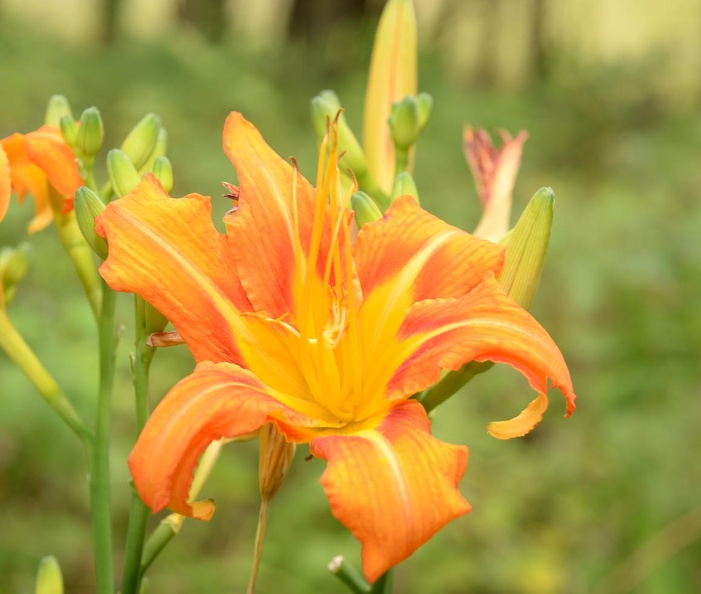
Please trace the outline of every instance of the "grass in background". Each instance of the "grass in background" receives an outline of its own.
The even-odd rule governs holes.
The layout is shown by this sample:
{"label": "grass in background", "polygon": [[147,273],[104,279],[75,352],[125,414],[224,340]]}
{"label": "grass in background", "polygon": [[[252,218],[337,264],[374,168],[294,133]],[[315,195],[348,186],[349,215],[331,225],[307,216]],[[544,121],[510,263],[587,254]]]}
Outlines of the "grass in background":
{"label": "grass in background", "polygon": [[[701,254],[698,250],[701,114],[676,112],[634,93],[635,77],[623,71],[587,72],[562,62],[554,83],[512,92],[473,88],[449,79],[438,56],[422,57],[420,87],[434,95],[434,114],[418,145],[416,180],[425,207],[468,231],[478,220],[478,203],[461,150],[461,126],[466,123],[529,131],[514,209],[517,214],[539,186],[552,185],[558,198],[550,253],[534,313],[555,338],[568,360],[580,401],[572,419],[562,420],[563,406],[555,392],[546,421],[528,438],[501,443],[485,435],[487,422],[515,415],[527,402],[529,387],[506,368],[480,377],[436,412],[435,435],[470,447],[470,463],[461,487],[474,512],[452,523],[398,570],[397,594],[527,594],[586,593],[607,582],[611,593],[691,593],[701,591],[701,545],[698,540],[659,566],[655,554],[630,567],[620,564],[677,518],[700,505],[701,383],[697,369],[701,348]],[[221,150],[221,131],[226,114],[234,109],[244,112],[282,156],[294,155],[307,175],[312,173],[316,150],[308,113],[309,99],[323,88],[334,87],[346,107],[349,121],[359,131],[367,55],[358,50],[289,47],[276,56],[250,56],[241,48],[211,49],[186,36],[171,44],[122,43],[105,50],[67,47],[6,23],[0,31],[0,137],[40,125],[47,98],[56,91],[68,96],[76,112],[97,104],[107,125],[106,147],[115,146],[145,111],[159,112],[169,133],[177,196],[193,191],[219,196],[223,180],[234,181],[234,170]],[[7,358],[0,358],[0,592],[30,592],[39,557],[52,552],[61,560],[69,594],[92,591],[91,537],[82,451]],[[215,497],[219,508],[211,523],[188,522],[150,573],[152,591],[174,593],[242,591],[248,577],[257,512],[257,453],[254,443],[228,446],[203,495]],[[11,317],[83,412],[91,414],[96,375],[92,322],[68,263],[57,255],[55,232],[49,229],[33,237],[32,269],[11,308]],[[322,462],[305,462],[300,450],[286,484],[273,502],[258,592],[343,593],[343,588],[324,571],[327,561],[338,552],[358,561],[358,545],[332,518],[318,482]],[[124,298],[119,315],[126,322],[115,395],[113,465],[116,551],[122,550],[130,495],[125,460],[135,437],[127,356],[131,339],[131,304]],[[159,352],[152,371],[154,396],[160,397],[193,366],[184,347]],[[31,206],[13,207],[0,228],[0,245],[23,241]],[[215,198],[217,218],[229,207]],[[58,299],[53,286],[66,288]]]}

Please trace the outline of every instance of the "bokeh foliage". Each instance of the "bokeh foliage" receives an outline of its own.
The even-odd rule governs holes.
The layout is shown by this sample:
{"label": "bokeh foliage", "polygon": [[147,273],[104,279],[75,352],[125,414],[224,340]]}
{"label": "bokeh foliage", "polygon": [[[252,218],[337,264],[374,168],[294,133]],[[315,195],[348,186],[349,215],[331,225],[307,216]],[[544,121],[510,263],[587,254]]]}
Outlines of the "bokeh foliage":
{"label": "bokeh foliage", "polygon": [[[474,512],[452,523],[397,571],[397,593],[553,594],[563,592],[691,593],[701,591],[701,519],[698,511],[677,526],[673,522],[701,505],[701,434],[698,429],[701,412],[701,253],[696,244],[701,221],[701,102],[697,96],[672,106],[651,91],[644,64],[586,68],[568,55],[554,61],[547,79],[507,90],[458,81],[446,71],[440,53],[422,55],[420,86],[434,95],[434,113],[418,144],[416,179],[425,207],[468,231],[478,221],[478,203],[460,147],[461,126],[468,123],[530,132],[515,194],[517,214],[539,186],[552,185],[558,198],[551,247],[534,312],[557,341],[569,362],[580,406],[571,420],[561,419],[564,409],[556,394],[546,420],[528,438],[499,443],[486,435],[486,423],[516,414],[527,401],[528,388],[517,375],[499,367],[478,378],[435,413],[434,432],[441,439],[470,446],[470,463],[461,487]],[[348,119],[358,131],[372,26],[357,26],[352,47],[292,43],[275,52],[253,54],[233,43],[217,49],[190,35],[156,42],[123,39],[106,48],[61,43],[24,25],[0,23],[0,137],[40,125],[47,97],[60,91],[79,109],[97,104],[107,124],[106,146],[116,145],[145,111],[158,111],[169,132],[177,196],[193,191],[213,195],[218,217],[229,207],[219,182],[236,178],[220,147],[221,127],[229,110],[242,110],[281,155],[294,155],[307,175],[314,171],[314,133],[308,121],[308,100],[322,88],[334,87],[346,107]],[[82,453],[77,443],[4,356],[0,361],[0,592],[29,592],[39,558],[53,552],[62,563],[68,593],[91,592],[90,529]],[[228,446],[204,493],[217,499],[218,511],[210,524],[189,522],[151,572],[151,591],[172,593],[240,591],[246,584],[257,512],[257,452],[253,443]],[[15,323],[85,414],[93,413],[96,355],[90,316],[68,263],[58,252],[53,228],[33,237],[32,269],[10,310]],[[273,502],[258,592],[343,592],[323,568],[332,556],[341,552],[357,562],[358,545],[331,517],[318,481],[323,466],[299,452],[286,484]],[[131,310],[125,299],[119,313],[125,324],[114,408],[115,531],[118,552],[125,535],[129,496],[125,460],[135,436],[128,365]],[[193,367],[188,353],[181,347],[159,353],[151,376],[158,397]],[[14,205],[0,229],[0,244],[23,241],[32,204]]]}

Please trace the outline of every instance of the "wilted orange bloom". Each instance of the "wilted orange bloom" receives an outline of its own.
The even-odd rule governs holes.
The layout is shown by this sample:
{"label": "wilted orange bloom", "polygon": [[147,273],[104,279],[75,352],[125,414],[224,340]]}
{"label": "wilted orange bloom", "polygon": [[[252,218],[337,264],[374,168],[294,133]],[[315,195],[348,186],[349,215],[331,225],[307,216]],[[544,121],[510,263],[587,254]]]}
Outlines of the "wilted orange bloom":
{"label": "wilted orange bloom", "polygon": [[[524,373],[537,393],[538,408],[543,410],[548,379],[564,393],[570,415],[575,399],[565,361],[550,337],[528,313],[509,299],[494,279],[504,260],[502,248],[454,228],[426,212],[410,197],[397,198],[381,220],[364,225],[351,241],[352,215],[339,195],[334,140],[321,147],[316,189],[272,150],[252,124],[233,112],[224,128],[224,148],[237,170],[240,187],[237,209],[225,215],[226,234],[218,233],[212,223],[210,198],[194,194],[176,200],[168,196],[154,177],[148,175],[132,193],[110,204],[98,220],[97,230],[108,239],[109,255],[100,272],[112,288],[139,294],[170,319],[199,365],[169,392],[151,416],[129,460],[134,483],[145,502],[155,511],[167,506],[179,513],[207,520],[215,510],[211,501],[188,502],[188,492],[196,462],[210,441],[254,431],[266,423],[274,423],[289,442],[308,443],[312,455],[329,462],[321,480],[334,515],[361,541],[364,573],[370,582],[410,555],[446,523],[471,509],[456,487],[466,468],[468,449],[434,439],[424,408],[410,396],[437,382],[441,368],[457,369],[466,362],[490,360],[507,363]],[[525,433],[540,419],[530,411],[500,426],[501,438]]]}
{"label": "wilted orange bloom", "polygon": [[498,131],[503,144],[499,150],[495,147],[489,134],[483,129],[474,129],[468,126],[463,132],[463,149],[474,178],[475,183],[483,208],[483,215],[474,233],[477,237],[497,241],[508,231],[512,202],[512,192],[519,169],[523,146],[529,134],[522,130],[514,139],[504,130]]}
{"label": "wilted orange bloom", "polygon": [[4,217],[9,206],[11,190],[16,193],[21,202],[28,192],[34,197],[35,216],[27,230],[31,233],[41,230],[50,224],[53,219],[53,214],[49,194],[50,185],[64,198],[63,213],[72,209],[74,193],[83,183],[73,151],[65,142],[60,131],[57,127],[45,125],[34,131],[24,135],[17,133],[0,140],[0,222]]}

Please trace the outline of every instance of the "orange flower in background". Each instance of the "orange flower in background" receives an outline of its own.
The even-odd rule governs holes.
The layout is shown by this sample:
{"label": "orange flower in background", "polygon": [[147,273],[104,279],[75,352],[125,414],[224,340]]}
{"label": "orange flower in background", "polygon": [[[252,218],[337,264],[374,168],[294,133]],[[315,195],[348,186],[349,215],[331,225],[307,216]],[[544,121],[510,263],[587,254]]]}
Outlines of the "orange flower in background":
{"label": "orange flower in background", "polygon": [[72,208],[74,192],[83,184],[75,157],[70,147],[66,144],[60,131],[57,127],[45,125],[34,131],[24,135],[16,133],[0,141],[0,222],[4,218],[9,206],[11,190],[16,193],[21,202],[28,192],[34,197],[35,216],[28,226],[28,232],[33,233],[42,229],[49,225],[54,218],[49,195],[51,185],[64,199],[63,211],[67,212]]}
{"label": "orange flower in background", "polygon": [[[255,431],[266,423],[274,423],[290,442],[309,444],[312,455],[329,462],[321,481],[335,516],[361,541],[364,573],[370,582],[410,555],[446,523],[471,509],[456,487],[466,468],[468,449],[434,439],[424,407],[409,397],[437,382],[441,368],[457,369],[466,362],[490,360],[507,363],[524,373],[538,394],[534,402],[544,409],[548,378],[566,397],[568,416],[574,409],[574,396],[567,366],[552,339],[530,315],[507,297],[494,278],[504,260],[502,248],[456,229],[424,211],[408,195],[395,201],[381,220],[364,225],[351,241],[352,213],[339,195],[334,138],[322,144],[316,189],[266,144],[256,128],[235,112],[224,128],[224,148],[239,173],[238,208],[225,216],[226,234],[218,233],[212,223],[210,198],[193,194],[177,200],[169,197],[154,177],[148,175],[132,193],[108,205],[96,227],[108,240],[109,256],[100,270],[106,281],[116,290],[138,293],[169,318],[197,360],[197,368],[166,395],[149,420],[130,457],[131,472],[141,497],[155,511],[165,507],[199,519],[209,519],[215,509],[211,501],[187,501],[196,461],[211,441]],[[522,435],[541,418],[528,411],[500,425],[500,437]]]}
{"label": "orange flower in background", "polygon": [[463,134],[463,149],[474,178],[475,183],[483,208],[483,215],[474,233],[478,237],[497,242],[508,231],[512,204],[512,192],[519,169],[523,146],[529,135],[523,130],[513,139],[505,130],[498,131],[503,144],[500,150],[495,147],[490,136],[485,130],[466,127]]}

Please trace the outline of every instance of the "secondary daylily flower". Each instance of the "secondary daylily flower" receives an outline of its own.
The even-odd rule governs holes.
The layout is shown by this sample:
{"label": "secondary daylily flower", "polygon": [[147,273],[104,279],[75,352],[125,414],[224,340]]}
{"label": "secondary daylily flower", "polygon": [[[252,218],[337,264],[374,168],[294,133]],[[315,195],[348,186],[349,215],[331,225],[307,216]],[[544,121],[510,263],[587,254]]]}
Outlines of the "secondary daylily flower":
{"label": "secondary daylily flower", "polygon": [[470,360],[506,362],[524,373],[539,396],[525,414],[500,425],[501,437],[525,434],[541,418],[532,409],[544,410],[548,379],[565,394],[568,415],[574,410],[574,396],[567,367],[553,340],[528,313],[508,298],[493,277],[504,260],[502,248],[454,228],[421,209],[411,197],[398,197],[380,220],[366,224],[351,241],[352,214],[338,195],[335,141],[322,144],[316,189],[267,145],[255,127],[235,112],[224,128],[224,148],[239,173],[238,207],[225,216],[226,234],[217,233],[211,221],[210,198],[194,194],[177,200],[168,196],[154,177],[148,175],[132,193],[108,205],[96,227],[108,239],[109,255],[100,272],[113,289],[138,293],[168,317],[198,362],[197,369],[168,392],[149,420],[129,460],[134,483],[145,502],[155,511],[165,507],[203,520],[215,511],[212,501],[189,502],[188,491],[197,459],[212,440],[245,434],[273,422],[288,441],[309,444],[312,455],[329,462],[321,480],[334,514],[361,541],[364,573],[370,582],[411,554],[446,523],[471,509],[456,488],[467,464],[467,448],[441,442],[430,434],[430,422],[422,406],[410,396],[437,382],[441,368],[456,369]]}
{"label": "secondary daylily flower", "polygon": [[463,134],[463,145],[465,156],[472,171],[475,183],[483,208],[483,215],[474,233],[478,237],[497,242],[508,231],[512,202],[512,192],[519,169],[523,146],[529,134],[522,130],[514,139],[505,131],[498,131],[503,143],[501,150],[495,147],[490,136],[485,130],[466,127]]}
{"label": "secondary daylily flower", "polygon": [[58,127],[45,125],[34,131],[24,135],[17,133],[0,140],[0,222],[4,217],[9,206],[11,190],[15,191],[21,202],[28,192],[34,197],[35,216],[28,226],[28,232],[32,233],[43,229],[53,221],[53,211],[50,201],[50,185],[64,198],[63,212],[69,211],[72,207],[73,194],[83,184],[73,151],[65,142]]}

